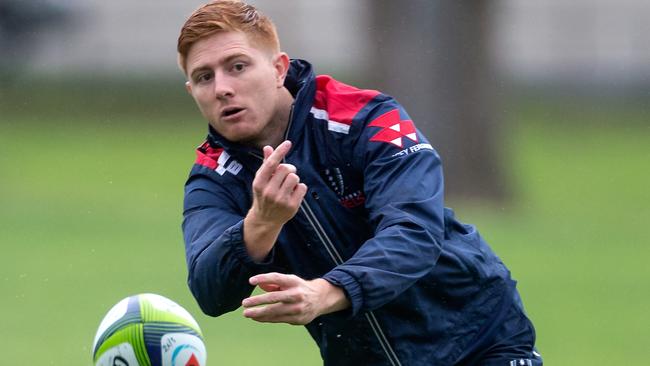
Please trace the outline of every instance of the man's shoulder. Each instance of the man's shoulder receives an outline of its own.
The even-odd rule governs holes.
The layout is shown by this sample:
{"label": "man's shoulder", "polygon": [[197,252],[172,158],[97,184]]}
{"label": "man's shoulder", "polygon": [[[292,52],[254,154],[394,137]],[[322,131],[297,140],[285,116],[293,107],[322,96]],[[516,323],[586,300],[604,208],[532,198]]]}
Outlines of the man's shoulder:
{"label": "man's shoulder", "polygon": [[348,109],[364,105],[382,93],[376,90],[359,88],[337,80],[329,75],[319,75],[315,77],[316,87],[315,104],[319,104],[324,107],[332,104],[332,107],[337,107],[341,109]]}
{"label": "man's shoulder", "polygon": [[383,99],[383,94],[376,90],[358,88],[339,81],[328,75],[320,75],[316,77],[316,91],[314,99],[313,108],[318,111],[326,112],[330,120],[346,125],[351,125],[355,119],[361,117],[366,109],[376,101]]}
{"label": "man's shoulder", "polygon": [[221,207],[234,207],[243,210],[250,205],[249,199],[250,195],[247,190],[247,183],[251,178],[240,162],[229,154],[224,148],[211,146],[207,141],[196,147],[196,158],[184,186],[184,210],[186,211],[206,206]]}
{"label": "man's shoulder", "polygon": [[243,167],[241,163],[234,159],[224,148],[211,146],[209,142],[205,141],[195,149],[196,157],[190,175],[190,177],[198,175],[206,175],[213,179],[221,177],[237,176],[241,171]]}
{"label": "man's shoulder", "polygon": [[344,134],[348,134],[352,125],[366,122],[371,111],[376,110],[378,106],[392,100],[393,99],[377,90],[359,88],[337,80],[328,75],[319,75],[315,77],[316,89],[312,106],[310,111],[315,118],[328,121],[328,130]]}
{"label": "man's shoulder", "polygon": [[195,149],[196,157],[194,164],[211,169],[216,169],[219,164],[219,160],[224,152],[224,148],[215,148],[211,147],[207,141],[205,141]]}

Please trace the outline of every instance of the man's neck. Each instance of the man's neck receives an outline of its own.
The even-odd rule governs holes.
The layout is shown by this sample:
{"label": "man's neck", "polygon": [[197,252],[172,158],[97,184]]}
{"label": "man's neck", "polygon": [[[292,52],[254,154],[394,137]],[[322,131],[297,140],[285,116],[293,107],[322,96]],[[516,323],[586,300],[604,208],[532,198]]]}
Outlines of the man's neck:
{"label": "man's neck", "polygon": [[290,92],[285,88],[281,88],[280,93],[277,111],[274,116],[265,129],[264,134],[257,142],[255,145],[260,149],[267,145],[269,145],[275,148],[284,141],[286,132],[289,125],[289,120],[290,120],[293,107],[294,99]]}

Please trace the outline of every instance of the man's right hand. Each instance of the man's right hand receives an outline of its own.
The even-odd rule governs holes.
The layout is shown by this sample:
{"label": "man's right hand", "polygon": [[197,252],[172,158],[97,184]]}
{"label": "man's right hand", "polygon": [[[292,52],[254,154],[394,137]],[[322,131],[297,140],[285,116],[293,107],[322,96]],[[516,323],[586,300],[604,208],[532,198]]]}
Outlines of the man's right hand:
{"label": "man's right hand", "polygon": [[264,160],[257,172],[252,184],[253,194],[253,204],[244,221],[244,241],[248,252],[255,261],[261,262],[271,250],[283,225],[296,214],[302,200],[307,191],[307,187],[304,183],[300,183],[300,179],[296,172],[295,165],[281,163],[291,147],[291,141],[284,141],[275,150],[270,146],[263,147]]}

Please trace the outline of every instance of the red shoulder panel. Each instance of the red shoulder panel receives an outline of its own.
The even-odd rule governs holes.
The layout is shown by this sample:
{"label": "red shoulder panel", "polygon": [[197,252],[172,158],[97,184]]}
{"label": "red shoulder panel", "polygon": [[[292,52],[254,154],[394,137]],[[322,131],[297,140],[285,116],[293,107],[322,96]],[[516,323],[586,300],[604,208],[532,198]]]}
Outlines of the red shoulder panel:
{"label": "red shoulder panel", "polygon": [[346,124],[351,125],[353,119],[364,106],[381,92],[374,90],[365,90],[356,88],[338,81],[327,75],[320,75],[316,77],[316,86],[317,86],[314,104],[315,108],[321,109],[326,111],[330,120]]}
{"label": "red shoulder panel", "polygon": [[196,150],[197,157],[195,163],[212,169],[216,169],[218,165],[217,160],[224,150],[223,148],[212,148],[207,141],[200,145]]}

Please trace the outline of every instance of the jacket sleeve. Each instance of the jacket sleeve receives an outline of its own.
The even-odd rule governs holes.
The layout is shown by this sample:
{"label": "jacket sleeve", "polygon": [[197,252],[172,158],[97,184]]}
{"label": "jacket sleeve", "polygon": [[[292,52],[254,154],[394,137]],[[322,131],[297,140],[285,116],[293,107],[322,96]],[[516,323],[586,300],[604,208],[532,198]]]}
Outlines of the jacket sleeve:
{"label": "jacket sleeve", "polygon": [[263,263],[256,263],[247,253],[243,239],[243,217],[231,192],[213,181],[200,175],[189,179],[185,188],[183,230],[188,270],[188,285],[202,310],[206,315],[217,316],[236,309],[241,305],[241,301],[250,295],[254,287],[248,283],[248,279],[255,274],[277,270],[273,264],[274,250],[270,253]]}
{"label": "jacket sleeve", "polygon": [[443,177],[440,157],[413,124],[404,110],[392,100],[377,106],[370,114],[354,146],[352,156],[359,157],[356,163],[363,172],[365,203],[375,235],[365,242],[352,257],[325,275],[325,280],[344,288],[351,303],[352,315],[380,307],[394,299],[433,269],[440,255],[444,229]]}

